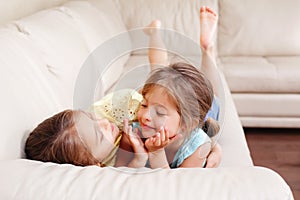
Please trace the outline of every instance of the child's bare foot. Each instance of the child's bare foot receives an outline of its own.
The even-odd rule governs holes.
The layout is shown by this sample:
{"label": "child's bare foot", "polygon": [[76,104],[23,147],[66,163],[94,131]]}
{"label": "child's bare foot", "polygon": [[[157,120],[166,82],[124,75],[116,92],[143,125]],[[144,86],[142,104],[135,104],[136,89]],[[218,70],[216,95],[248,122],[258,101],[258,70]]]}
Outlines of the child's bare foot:
{"label": "child's bare foot", "polygon": [[200,8],[200,44],[203,49],[206,50],[213,45],[213,37],[216,30],[218,17],[216,13],[211,9],[208,7],[204,6]]}
{"label": "child's bare foot", "polygon": [[144,33],[148,35],[152,35],[155,31],[161,27],[161,21],[157,20],[153,20],[149,25],[144,28]]}

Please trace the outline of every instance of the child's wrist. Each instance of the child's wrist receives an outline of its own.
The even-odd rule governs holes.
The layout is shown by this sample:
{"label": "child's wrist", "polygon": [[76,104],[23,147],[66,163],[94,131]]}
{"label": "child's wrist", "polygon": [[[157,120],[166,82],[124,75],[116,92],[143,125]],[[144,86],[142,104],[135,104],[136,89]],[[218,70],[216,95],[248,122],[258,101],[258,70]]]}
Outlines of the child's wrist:
{"label": "child's wrist", "polygon": [[149,156],[152,155],[152,156],[156,156],[161,154],[165,154],[165,152],[164,148],[159,148],[161,149],[153,149],[153,150],[148,152]]}
{"label": "child's wrist", "polygon": [[155,169],[156,168],[169,168],[169,164],[167,160],[164,148],[160,149],[159,149],[155,151],[147,153],[149,154],[149,159],[151,167],[151,168]]}
{"label": "child's wrist", "polygon": [[140,162],[146,162],[148,159],[148,154],[146,153],[135,153],[133,160]]}
{"label": "child's wrist", "polygon": [[143,167],[145,166],[148,159],[148,155],[147,154],[143,155],[144,154],[138,154],[137,156],[136,154],[128,165],[128,167],[138,168],[139,167]]}

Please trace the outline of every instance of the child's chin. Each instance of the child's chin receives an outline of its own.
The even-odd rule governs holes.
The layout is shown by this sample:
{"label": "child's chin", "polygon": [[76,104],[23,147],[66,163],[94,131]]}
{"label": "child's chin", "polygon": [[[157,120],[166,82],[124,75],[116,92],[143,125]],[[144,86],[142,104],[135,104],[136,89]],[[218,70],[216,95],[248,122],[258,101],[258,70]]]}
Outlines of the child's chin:
{"label": "child's chin", "polygon": [[153,130],[142,130],[142,137],[147,139],[148,138],[149,138],[155,135],[157,133]]}

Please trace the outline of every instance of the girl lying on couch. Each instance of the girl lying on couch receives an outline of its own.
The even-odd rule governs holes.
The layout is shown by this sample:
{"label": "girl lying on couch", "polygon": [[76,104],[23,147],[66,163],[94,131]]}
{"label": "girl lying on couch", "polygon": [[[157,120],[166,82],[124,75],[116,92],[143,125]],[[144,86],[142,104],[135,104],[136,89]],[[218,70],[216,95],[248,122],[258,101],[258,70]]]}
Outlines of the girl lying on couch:
{"label": "girl lying on couch", "polygon": [[[214,121],[207,115],[214,99],[211,85],[204,77],[201,72],[191,65],[179,63],[154,70],[142,90],[144,101],[132,105],[138,108],[137,115],[132,120],[138,119],[141,131],[132,128],[125,119],[122,134],[117,126],[106,119],[97,119],[87,112],[66,110],[44,121],[31,133],[26,142],[25,153],[29,159],[62,163],[69,163],[82,166],[91,165],[103,166],[108,165],[117,166],[144,167],[148,159],[152,168],[163,167],[202,167],[208,155],[208,165],[219,165],[221,153],[219,145],[213,146],[213,153],[209,154],[211,147],[211,139],[203,132],[204,124]],[[155,119],[148,114],[152,106],[157,117],[165,118],[161,128],[154,124]],[[216,23],[210,19],[217,15],[207,9],[201,9],[201,16],[205,13],[211,15],[208,24],[211,22]],[[164,61],[159,55],[166,56],[149,51],[150,61],[157,56]],[[217,124],[213,130],[212,137],[218,130]],[[128,156],[128,151],[133,151],[134,155]],[[201,45],[203,43],[203,38],[207,37],[202,35]],[[151,28],[150,31],[155,33],[155,29]],[[210,161],[209,157],[217,158]],[[98,107],[95,111],[103,109]],[[137,96],[134,92],[131,96]],[[154,133],[149,130],[155,129]],[[150,37],[156,34],[151,33]],[[113,121],[120,121],[119,118]],[[141,107],[137,106],[141,103]]]}

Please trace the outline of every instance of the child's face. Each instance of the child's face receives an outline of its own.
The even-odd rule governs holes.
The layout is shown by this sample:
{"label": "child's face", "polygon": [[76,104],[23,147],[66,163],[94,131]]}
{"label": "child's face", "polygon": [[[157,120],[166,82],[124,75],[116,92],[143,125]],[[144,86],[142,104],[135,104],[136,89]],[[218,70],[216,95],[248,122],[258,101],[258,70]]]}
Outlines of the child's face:
{"label": "child's face", "polygon": [[164,88],[160,87],[155,87],[146,94],[138,112],[138,120],[142,129],[142,133],[143,137],[147,138],[153,136],[157,132],[158,132],[161,127],[163,127],[169,130],[170,135],[168,136],[172,137],[178,133],[180,122],[180,116],[177,111],[175,103],[171,101]]}
{"label": "child's face", "polygon": [[115,124],[111,123],[106,119],[97,119],[90,113],[85,112],[81,110],[76,116],[75,124],[76,124],[77,131],[79,135],[90,150],[94,157],[101,161],[110,153],[114,146],[114,142],[119,134],[119,129]]}

